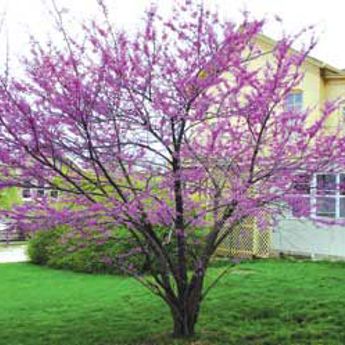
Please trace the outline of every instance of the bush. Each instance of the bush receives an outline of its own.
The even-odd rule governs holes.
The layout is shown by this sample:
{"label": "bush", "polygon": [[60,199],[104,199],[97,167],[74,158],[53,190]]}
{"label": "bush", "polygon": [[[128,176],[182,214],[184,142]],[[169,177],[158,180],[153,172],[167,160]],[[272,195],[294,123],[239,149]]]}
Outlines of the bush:
{"label": "bush", "polygon": [[[78,272],[95,273],[108,273],[119,274],[123,272],[119,269],[119,265],[112,259],[128,253],[133,246],[129,237],[121,234],[119,238],[102,239],[98,233],[89,232],[83,236],[66,228],[59,228],[47,231],[38,231],[29,239],[28,254],[33,263],[59,269],[66,269]],[[126,265],[132,264],[139,268],[140,272],[144,270],[144,264],[142,255],[134,254],[127,258]]]}
{"label": "bush", "polygon": [[[136,246],[133,240],[128,234],[126,229],[119,228],[113,231],[114,236],[106,239],[101,237],[99,233],[94,231],[84,232],[82,235],[65,227],[47,231],[39,231],[35,233],[29,241],[29,246],[28,253],[31,260],[34,264],[46,265],[53,268],[70,270],[78,272],[93,273],[100,273],[121,274],[126,273],[118,267],[121,259],[121,267],[135,267],[138,273],[143,273],[148,272],[149,267],[146,256],[142,253],[133,251]],[[170,254],[176,252],[175,240],[166,242],[165,247]],[[166,228],[160,227],[155,230],[162,239],[167,237],[168,231]],[[158,263],[153,262],[150,267],[157,268]],[[189,267],[193,266],[191,257],[189,261]],[[154,260],[153,256],[150,260]]]}
{"label": "bush", "polygon": [[[111,238],[106,240],[94,238],[90,239],[75,235],[65,242],[64,238],[50,248],[50,257],[47,263],[49,267],[67,269],[79,272],[94,273],[103,273],[120,274],[125,273],[119,267],[118,261],[114,258],[127,255],[134,244],[131,246],[131,242],[127,235],[115,239]],[[142,255],[135,254],[128,257],[122,266],[127,265],[134,265],[139,268],[140,273],[144,270],[144,265]]]}
{"label": "bush", "polygon": [[34,234],[29,240],[28,245],[28,254],[32,262],[36,264],[43,265],[47,264],[50,257],[50,247],[57,242],[58,239],[61,235],[61,229],[56,229],[53,231],[39,231]]}

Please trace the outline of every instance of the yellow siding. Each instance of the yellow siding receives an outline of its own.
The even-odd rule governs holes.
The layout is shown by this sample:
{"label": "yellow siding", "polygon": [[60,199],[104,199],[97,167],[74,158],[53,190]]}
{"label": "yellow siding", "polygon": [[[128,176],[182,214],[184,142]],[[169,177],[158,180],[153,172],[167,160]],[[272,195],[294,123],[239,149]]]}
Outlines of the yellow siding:
{"label": "yellow siding", "polygon": [[[326,99],[330,101],[333,101],[339,98],[344,99],[345,99],[345,80],[343,79],[334,79],[332,80],[328,80],[326,83]],[[345,119],[342,112],[342,107],[336,111],[330,119],[330,121],[326,124],[330,127],[336,127],[340,125],[345,125]]]}
{"label": "yellow siding", "polygon": [[317,119],[320,113],[320,107],[323,102],[320,97],[322,90],[322,79],[320,73],[320,68],[319,68],[308,63],[305,63],[303,67],[304,77],[300,87],[303,92],[303,103],[304,107],[310,107],[311,110],[309,119],[311,123],[316,119]]}
{"label": "yellow siding", "polygon": [[[322,62],[309,57],[302,67],[304,75],[304,77],[301,83],[296,89],[303,92],[303,104],[305,108],[310,108],[311,110],[309,120],[309,124],[315,121],[320,115],[320,111],[326,101],[333,101],[339,98],[345,99],[345,72],[336,70],[336,69]],[[345,118],[343,118],[342,109],[340,109],[328,120],[327,127],[331,128],[339,125],[345,123]],[[260,36],[258,40],[258,44],[261,49],[266,52],[271,50],[275,43],[274,41],[264,36]],[[259,59],[255,64],[255,67],[258,67],[268,59],[272,59],[272,55],[268,54],[263,58]],[[328,72],[329,75],[324,71]]]}
{"label": "yellow siding", "polygon": [[[308,120],[308,125],[312,124],[321,115],[321,111],[326,101],[333,101],[339,98],[345,99],[345,72],[336,69],[322,62],[312,58],[307,58],[302,67],[302,71],[304,76],[299,86],[297,86],[295,91],[303,91],[303,105],[305,109],[310,108],[310,114]],[[217,253],[222,255],[239,256],[253,256],[266,257],[270,255],[271,241],[271,232],[269,228],[264,231],[258,229],[255,217],[248,219],[235,229],[231,235],[226,239],[219,249]],[[333,113],[326,125],[328,131],[342,123],[345,129],[345,119],[342,107]],[[258,45],[263,52],[270,52],[275,43],[274,41],[264,36],[260,36],[257,42]],[[268,60],[273,62],[272,54],[265,54],[251,63],[253,69],[260,69]],[[232,77],[229,72],[228,77],[230,81]]]}

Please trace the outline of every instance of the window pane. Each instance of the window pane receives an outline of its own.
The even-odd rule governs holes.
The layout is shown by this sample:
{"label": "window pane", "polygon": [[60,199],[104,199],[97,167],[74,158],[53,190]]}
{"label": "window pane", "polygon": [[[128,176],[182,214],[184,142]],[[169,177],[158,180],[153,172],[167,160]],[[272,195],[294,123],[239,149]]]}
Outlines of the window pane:
{"label": "window pane", "polygon": [[290,94],[289,94],[286,98],[284,102],[284,106],[287,111],[298,111],[302,110],[303,104],[303,96],[302,92],[295,92]]}
{"label": "window pane", "polygon": [[321,175],[317,175],[317,194],[322,195],[326,194],[327,195],[331,194],[335,194],[336,186],[336,175],[332,174],[319,174]]}
{"label": "window pane", "polygon": [[22,197],[23,199],[27,199],[31,198],[30,181],[31,180],[24,180],[24,188],[22,190]]}
{"label": "window pane", "polygon": [[31,194],[30,189],[26,188],[22,190],[22,197],[25,199],[27,199],[31,197]]}
{"label": "window pane", "polygon": [[341,195],[345,195],[345,174],[340,174],[340,178],[339,191]]}
{"label": "window pane", "polygon": [[43,189],[37,189],[37,196],[39,197],[43,197],[45,193],[45,190]]}
{"label": "window pane", "polygon": [[316,200],[316,215],[319,216],[335,218],[336,212],[336,205],[335,198],[333,197],[317,197]]}
{"label": "window pane", "polygon": [[295,103],[296,104],[302,104],[302,93],[300,92],[298,93],[294,93]]}
{"label": "window pane", "polygon": [[52,198],[57,198],[58,196],[58,191],[56,190],[51,190],[50,194]]}
{"label": "window pane", "polygon": [[42,181],[40,181],[38,185],[37,194],[38,197],[43,197],[45,195],[44,182]]}
{"label": "window pane", "polygon": [[339,203],[339,217],[344,218],[345,218],[345,198],[340,198]]}

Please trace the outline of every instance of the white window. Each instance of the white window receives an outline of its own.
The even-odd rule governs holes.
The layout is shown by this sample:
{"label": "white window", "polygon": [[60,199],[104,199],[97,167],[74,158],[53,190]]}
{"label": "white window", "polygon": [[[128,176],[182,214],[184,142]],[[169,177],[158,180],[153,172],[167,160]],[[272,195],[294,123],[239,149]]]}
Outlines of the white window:
{"label": "white window", "polygon": [[52,199],[57,199],[59,196],[59,191],[54,189],[47,189],[43,182],[38,184],[38,186],[33,187],[30,182],[31,181],[25,181],[24,186],[21,191],[22,199],[27,200],[31,199],[34,195],[35,196],[39,198],[43,198],[44,196],[48,196]]}
{"label": "white window", "polygon": [[337,174],[317,174],[315,178],[316,178],[315,200],[315,215],[322,217],[336,218],[337,214],[336,208],[337,190]]}
{"label": "white window", "polygon": [[30,181],[26,180],[24,183],[24,187],[25,186],[22,190],[22,198],[25,199],[30,199],[31,197]]}
{"label": "white window", "polygon": [[303,93],[301,92],[293,92],[288,95],[287,96],[284,101],[284,109],[288,111],[301,111],[303,107]]}
{"label": "white window", "polygon": [[53,199],[57,199],[59,195],[59,194],[58,190],[51,190],[50,193],[50,197]]}
{"label": "white window", "polygon": [[37,197],[44,197],[45,193],[45,189],[44,182],[40,182],[38,187],[36,191],[37,195]]}
{"label": "white window", "polygon": [[306,209],[310,208],[308,213],[312,216],[337,219],[341,218],[345,218],[345,173],[318,173],[308,180],[307,174],[304,178],[298,177],[304,175],[298,175],[293,187],[293,193],[297,201],[293,203],[292,210],[293,215],[300,216],[302,211],[302,206]]}
{"label": "white window", "polygon": [[311,202],[311,191],[312,177],[307,174],[297,174],[293,183],[293,194],[294,198],[291,204],[292,210],[292,214],[298,217],[303,216],[308,217],[310,216]]}
{"label": "white window", "polygon": [[22,198],[25,199],[30,199],[31,197],[31,192],[30,188],[23,188],[22,191]]}

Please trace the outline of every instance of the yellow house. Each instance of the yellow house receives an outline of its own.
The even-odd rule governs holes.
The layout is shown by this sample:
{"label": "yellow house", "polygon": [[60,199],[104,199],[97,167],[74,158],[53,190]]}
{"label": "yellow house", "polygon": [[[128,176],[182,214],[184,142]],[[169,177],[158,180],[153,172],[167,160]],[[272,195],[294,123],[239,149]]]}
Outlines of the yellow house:
{"label": "yellow house", "polygon": [[[302,97],[302,107],[312,107],[314,111],[310,114],[313,117],[318,115],[318,111],[323,105],[325,101],[332,101],[339,97],[345,98],[345,70],[340,70],[326,63],[312,57],[308,57],[303,66],[304,77],[299,87],[295,91],[295,93],[300,93]],[[263,51],[270,51],[276,42],[266,36],[262,35],[258,38],[258,44]],[[327,125],[332,127],[343,123],[345,119],[345,114],[341,109],[338,113],[334,113],[331,122]]]}
{"label": "yellow house", "polygon": [[[256,231],[255,223],[251,225],[252,231],[248,231],[250,224],[244,224],[245,230],[240,235],[236,234],[229,238],[225,245],[233,254],[246,255],[269,256],[272,252],[305,255],[315,257],[330,257],[345,258],[345,226],[334,226],[316,225],[311,220],[296,218],[293,210],[283,217],[275,228],[264,232]],[[321,114],[320,110],[326,101],[332,101],[342,97],[345,101],[345,72],[312,57],[308,57],[302,67],[304,76],[299,86],[286,98],[285,103],[287,107],[300,108],[311,108],[310,121],[312,122]],[[307,204],[310,209],[310,216],[314,218],[323,218],[329,220],[345,218],[345,188],[339,186],[345,183],[345,168],[344,173],[340,172],[331,174],[321,171],[313,176],[302,180],[299,195]],[[263,63],[265,59],[270,59],[270,52],[275,45],[275,41],[261,34],[257,42],[262,51],[267,53],[256,62],[258,64]],[[340,126],[345,126],[345,102],[344,106],[334,112],[326,125],[330,129]],[[329,185],[332,190],[327,192],[327,197],[322,191]]]}

